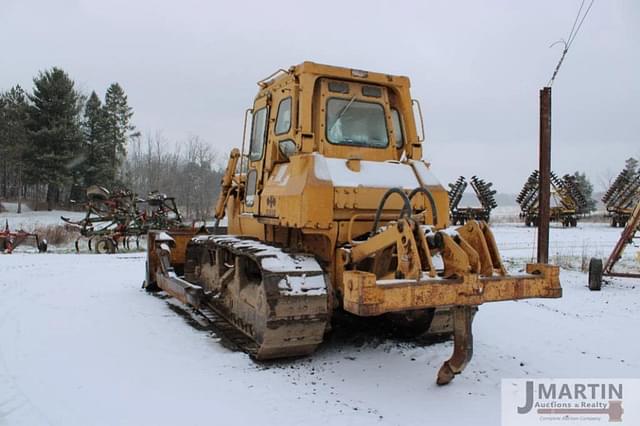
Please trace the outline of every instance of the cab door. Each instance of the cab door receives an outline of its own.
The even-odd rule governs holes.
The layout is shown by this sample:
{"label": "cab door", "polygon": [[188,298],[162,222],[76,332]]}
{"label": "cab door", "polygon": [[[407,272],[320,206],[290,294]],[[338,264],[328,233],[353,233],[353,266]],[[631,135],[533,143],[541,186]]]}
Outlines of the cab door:
{"label": "cab door", "polygon": [[247,158],[247,170],[245,196],[242,205],[242,214],[251,216],[259,214],[260,192],[262,185],[262,178],[268,133],[269,117],[269,101],[267,95],[255,100],[252,117],[252,123],[249,142],[249,150]]}

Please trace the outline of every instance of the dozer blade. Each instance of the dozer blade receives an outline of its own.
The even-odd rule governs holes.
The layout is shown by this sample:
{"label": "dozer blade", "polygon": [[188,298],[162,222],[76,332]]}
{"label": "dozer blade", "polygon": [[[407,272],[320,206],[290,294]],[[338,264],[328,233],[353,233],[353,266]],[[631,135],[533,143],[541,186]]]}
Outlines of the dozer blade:
{"label": "dozer blade", "polygon": [[543,264],[528,264],[526,268],[527,274],[484,277],[474,274],[466,274],[458,278],[426,278],[417,280],[401,279],[377,280],[374,274],[361,271],[344,271],[344,309],[359,316],[376,316],[384,313],[415,309],[436,308],[448,306],[477,306],[484,303],[532,298],[561,298],[562,292],[559,280],[559,267]]}

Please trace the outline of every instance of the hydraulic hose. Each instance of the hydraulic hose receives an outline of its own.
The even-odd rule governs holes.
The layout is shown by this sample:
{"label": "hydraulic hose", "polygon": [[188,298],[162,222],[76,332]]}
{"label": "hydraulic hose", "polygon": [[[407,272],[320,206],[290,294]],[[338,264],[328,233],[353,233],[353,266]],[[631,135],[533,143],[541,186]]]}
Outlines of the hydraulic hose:
{"label": "hydraulic hose", "polygon": [[433,225],[436,226],[437,224],[437,215],[436,204],[434,199],[430,191],[423,187],[417,187],[411,191],[408,197],[411,202],[415,195],[419,193],[423,193],[428,198],[431,208],[431,213]]}
{"label": "hydraulic hose", "polygon": [[409,197],[407,197],[406,193],[399,188],[395,187],[389,189],[383,196],[376,212],[375,218],[372,231],[370,232],[370,236],[374,236],[378,228],[379,223],[382,212],[387,200],[392,194],[396,194],[402,198],[404,204],[400,214],[400,218],[402,218],[406,215],[410,216],[412,212],[411,203]]}

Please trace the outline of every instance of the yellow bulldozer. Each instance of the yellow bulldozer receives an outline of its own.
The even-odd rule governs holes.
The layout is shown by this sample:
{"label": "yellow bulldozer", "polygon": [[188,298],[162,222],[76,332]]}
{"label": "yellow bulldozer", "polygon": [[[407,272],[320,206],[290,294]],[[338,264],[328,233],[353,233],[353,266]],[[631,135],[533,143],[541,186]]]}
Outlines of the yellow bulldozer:
{"label": "yellow bulldozer", "polygon": [[545,264],[528,264],[523,275],[507,275],[492,233],[486,223],[472,220],[457,228],[449,227],[448,194],[422,159],[424,132],[419,103],[411,98],[409,78],[306,62],[277,72],[258,83],[259,90],[251,109],[246,112],[242,148],[232,150],[223,179],[215,213],[217,221],[226,217],[227,229],[193,231],[149,232],[146,289],[161,290],[187,304],[256,360],[308,355],[316,349],[331,328],[332,313],[341,312],[361,317],[387,318],[418,332],[448,332],[454,339],[453,355],[439,368],[437,384],[447,384],[464,369],[473,354],[472,322],[478,306],[486,302],[562,296],[558,267]]}

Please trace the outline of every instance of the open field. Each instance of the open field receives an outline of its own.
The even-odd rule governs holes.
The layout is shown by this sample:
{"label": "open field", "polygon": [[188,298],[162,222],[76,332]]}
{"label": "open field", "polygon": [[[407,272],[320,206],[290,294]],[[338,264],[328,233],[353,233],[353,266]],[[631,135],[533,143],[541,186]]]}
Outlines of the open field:
{"label": "open field", "polygon": [[[578,270],[583,257],[607,255],[621,231],[602,224],[585,224],[573,229],[551,228],[551,256],[562,263],[561,281],[565,290],[563,299],[496,303],[481,307],[474,324],[475,354],[468,368],[447,387],[436,387],[434,378],[441,362],[451,354],[450,341],[425,347],[415,342],[373,338],[352,338],[336,333],[310,358],[258,364],[244,354],[231,351],[214,334],[194,328],[172,309],[172,301],[148,295],[140,288],[144,273],[144,253],[109,255],[34,253],[28,248],[0,259],[0,425],[117,425],[220,424],[224,422],[289,425],[350,424],[354,425],[499,424],[501,378],[548,377],[640,377],[640,342],[632,338],[640,327],[640,281],[613,279],[597,294],[586,289],[587,276]],[[515,273],[534,255],[535,230],[514,224],[499,224],[493,227],[505,261]],[[636,267],[636,249],[630,249],[624,259],[627,268]]]}
{"label": "open field", "polygon": [[23,229],[29,232],[39,226],[58,225],[63,225],[60,216],[70,217],[75,220],[81,219],[84,215],[84,212],[73,212],[60,210],[46,211],[33,211],[25,204],[22,205],[22,213],[17,214],[17,203],[2,202],[6,212],[0,213],[0,220],[4,226],[7,221],[11,229]]}

